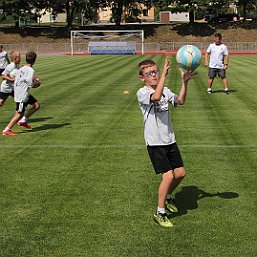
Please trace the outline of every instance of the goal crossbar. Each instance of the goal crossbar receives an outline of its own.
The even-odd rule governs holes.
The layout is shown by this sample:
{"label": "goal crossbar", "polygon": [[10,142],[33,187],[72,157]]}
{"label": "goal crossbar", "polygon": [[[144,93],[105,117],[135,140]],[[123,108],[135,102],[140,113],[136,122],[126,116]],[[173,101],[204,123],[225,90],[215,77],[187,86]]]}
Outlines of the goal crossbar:
{"label": "goal crossbar", "polygon": [[81,33],[87,33],[91,34],[96,33],[94,34],[101,33],[137,33],[141,35],[141,53],[144,54],[144,30],[71,30],[71,55],[74,55],[74,37],[75,39],[77,34],[78,35]]}

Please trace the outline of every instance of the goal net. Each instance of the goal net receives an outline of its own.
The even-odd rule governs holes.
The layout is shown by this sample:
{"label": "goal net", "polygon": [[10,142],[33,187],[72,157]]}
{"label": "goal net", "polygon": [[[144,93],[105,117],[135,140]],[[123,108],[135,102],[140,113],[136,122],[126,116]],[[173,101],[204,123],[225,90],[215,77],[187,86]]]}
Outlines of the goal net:
{"label": "goal net", "polygon": [[71,55],[78,54],[103,55],[125,55],[144,54],[144,30],[71,30]]}

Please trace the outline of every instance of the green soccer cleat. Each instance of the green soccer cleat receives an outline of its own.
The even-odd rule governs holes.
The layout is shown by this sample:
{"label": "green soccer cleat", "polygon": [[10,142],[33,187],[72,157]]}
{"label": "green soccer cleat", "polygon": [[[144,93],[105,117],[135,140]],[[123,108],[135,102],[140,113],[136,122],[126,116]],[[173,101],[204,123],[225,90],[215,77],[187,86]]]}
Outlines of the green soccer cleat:
{"label": "green soccer cleat", "polygon": [[166,202],[166,208],[169,212],[174,213],[178,213],[178,209],[176,205],[175,199],[173,198],[169,198],[171,199],[167,199]]}
{"label": "green soccer cleat", "polygon": [[163,214],[159,213],[155,213],[154,216],[154,220],[158,223],[159,223],[160,226],[165,227],[173,227],[173,225],[169,219],[168,218],[166,213]]}

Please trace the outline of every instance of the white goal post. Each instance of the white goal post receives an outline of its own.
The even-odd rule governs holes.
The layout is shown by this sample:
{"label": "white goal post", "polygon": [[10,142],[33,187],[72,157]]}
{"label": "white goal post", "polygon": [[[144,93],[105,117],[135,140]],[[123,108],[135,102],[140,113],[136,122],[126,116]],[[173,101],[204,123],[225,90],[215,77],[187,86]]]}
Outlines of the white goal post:
{"label": "white goal post", "polygon": [[[71,30],[70,42],[71,48],[71,55],[78,54],[134,54],[138,53],[140,54],[144,54],[144,30]],[[139,47],[138,51],[135,49]]]}

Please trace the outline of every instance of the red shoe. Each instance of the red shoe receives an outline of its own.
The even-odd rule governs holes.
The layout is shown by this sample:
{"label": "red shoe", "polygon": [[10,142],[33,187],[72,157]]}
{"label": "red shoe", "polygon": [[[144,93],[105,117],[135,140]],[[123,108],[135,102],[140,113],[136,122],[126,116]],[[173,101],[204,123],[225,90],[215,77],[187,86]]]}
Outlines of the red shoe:
{"label": "red shoe", "polygon": [[28,129],[32,129],[31,128],[30,124],[29,126],[27,122],[18,122],[17,124],[20,126],[22,126]]}
{"label": "red shoe", "polygon": [[8,135],[13,136],[18,135],[16,133],[11,130],[6,130],[8,131],[4,131],[3,130],[2,135]]}

